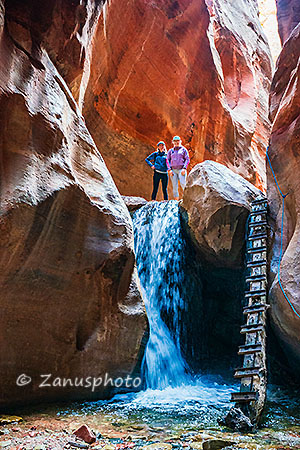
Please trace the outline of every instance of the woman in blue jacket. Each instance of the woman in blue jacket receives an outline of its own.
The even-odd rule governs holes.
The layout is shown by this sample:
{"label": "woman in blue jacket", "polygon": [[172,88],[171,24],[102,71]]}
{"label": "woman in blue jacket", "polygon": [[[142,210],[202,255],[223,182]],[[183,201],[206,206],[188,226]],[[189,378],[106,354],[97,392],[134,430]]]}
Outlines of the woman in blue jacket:
{"label": "woman in blue jacket", "polygon": [[168,172],[166,160],[167,155],[165,142],[161,141],[157,145],[157,151],[149,155],[145,160],[150,167],[151,167],[154,172],[153,181],[153,185],[152,200],[156,200],[157,190],[158,192],[159,182],[161,181],[164,199],[164,200],[168,200],[167,186],[168,184]]}

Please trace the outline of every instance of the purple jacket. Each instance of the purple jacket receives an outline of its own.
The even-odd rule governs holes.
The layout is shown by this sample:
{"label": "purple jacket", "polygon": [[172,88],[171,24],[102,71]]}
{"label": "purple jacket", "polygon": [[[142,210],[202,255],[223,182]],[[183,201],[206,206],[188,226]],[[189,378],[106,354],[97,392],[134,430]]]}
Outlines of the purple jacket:
{"label": "purple jacket", "polygon": [[173,169],[186,169],[190,161],[189,158],[188,152],[186,148],[182,146],[178,147],[174,147],[169,150],[167,154],[167,166],[168,170]]}

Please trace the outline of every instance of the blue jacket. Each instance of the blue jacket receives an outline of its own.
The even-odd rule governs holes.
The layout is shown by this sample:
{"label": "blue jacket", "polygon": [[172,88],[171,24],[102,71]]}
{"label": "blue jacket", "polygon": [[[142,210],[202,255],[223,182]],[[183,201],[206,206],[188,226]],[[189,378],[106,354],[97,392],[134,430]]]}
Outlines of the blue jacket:
{"label": "blue jacket", "polygon": [[167,155],[165,152],[156,151],[149,155],[145,160],[150,167],[154,166],[155,170],[159,171],[160,172],[167,173],[167,165],[166,161]]}

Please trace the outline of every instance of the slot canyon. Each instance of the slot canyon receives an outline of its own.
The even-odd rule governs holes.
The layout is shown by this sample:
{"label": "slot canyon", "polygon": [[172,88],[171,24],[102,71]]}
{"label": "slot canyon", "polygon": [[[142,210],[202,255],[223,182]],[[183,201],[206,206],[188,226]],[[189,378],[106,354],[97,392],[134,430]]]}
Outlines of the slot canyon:
{"label": "slot canyon", "polygon": [[[49,0],[44,4],[36,0],[0,0],[0,231],[1,258],[0,285],[0,366],[1,380],[0,447],[14,450],[80,448],[112,450],[164,450],[237,448],[244,449],[300,449],[300,193],[300,7],[297,0]],[[231,407],[230,398],[239,388],[239,381],[232,376],[242,362],[237,350],[245,341],[239,329],[245,325],[248,235],[255,202],[267,202],[267,217],[266,298],[268,311],[261,316],[266,321],[267,401],[257,420],[247,419],[248,407],[242,407],[243,422],[236,423],[233,432],[223,418]],[[190,158],[186,166],[163,172],[144,160],[159,149],[159,142],[164,142],[168,152],[180,139]],[[168,180],[168,202],[161,189],[150,199],[156,173]],[[179,197],[172,188],[177,169],[181,171]]]}

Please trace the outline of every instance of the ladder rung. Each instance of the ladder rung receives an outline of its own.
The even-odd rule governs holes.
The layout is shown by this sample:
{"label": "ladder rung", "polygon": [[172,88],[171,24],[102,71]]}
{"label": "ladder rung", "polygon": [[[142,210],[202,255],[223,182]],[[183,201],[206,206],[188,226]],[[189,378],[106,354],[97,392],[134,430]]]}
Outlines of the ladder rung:
{"label": "ladder rung", "polygon": [[261,275],[251,275],[253,276],[249,275],[246,279],[246,283],[252,283],[256,281],[267,281],[267,276],[265,273]]}
{"label": "ladder rung", "polygon": [[[255,199],[251,202],[251,205],[254,205],[259,204],[265,202],[267,202],[267,198],[266,197],[263,197]],[[258,194],[261,195],[263,194]]]}
{"label": "ladder rung", "polygon": [[[260,233],[262,234],[253,234],[247,237],[248,242],[250,243],[256,240],[263,240],[267,241],[268,236],[266,235],[268,234],[264,234]],[[254,247],[247,247],[252,249]]]}
{"label": "ladder rung", "polygon": [[[251,228],[260,227],[264,225],[268,225],[268,222],[265,220],[259,220],[261,221],[254,222],[250,222],[249,224],[249,228]],[[267,233],[267,231],[264,232]]]}
{"label": "ladder rung", "polygon": [[263,281],[267,279],[267,275],[265,274],[261,274],[263,275],[252,275],[251,277],[251,275],[246,278],[246,282],[248,282]]}
{"label": "ladder rung", "polygon": [[261,247],[256,247],[248,248],[247,251],[248,254],[256,253],[266,251],[267,247],[266,245]]}
{"label": "ladder rung", "polygon": [[263,348],[261,344],[246,344],[248,345],[240,346],[239,348],[238,355],[252,354],[262,352]]}
{"label": "ladder rung", "polygon": [[253,305],[243,308],[243,314],[253,314],[263,312],[267,310],[270,306],[271,305],[265,304],[257,304]]}
{"label": "ladder rung", "polygon": [[250,392],[240,392],[232,393],[231,396],[231,401],[234,402],[246,402],[255,401],[257,398],[257,393],[252,391],[248,391]]}
{"label": "ladder rung", "polygon": [[[256,211],[251,211],[249,214],[250,217],[257,216],[255,215],[260,215],[267,214],[268,210],[267,212],[267,209],[264,208]],[[252,221],[251,223],[253,223]]]}
{"label": "ladder rung", "polygon": [[253,222],[249,222],[249,227],[253,227],[257,226],[266,225],[268,224],[266,220],[262,220],[262,221]]}
{"label": "ladder rung", "polygon": [[254,235],[256,234],[254,234],[250,236],[248,236],[248,241],[251,241],[259,239],[266,239],[267,237],[267,233],[262,233],[260,234]]}
{"label": "ladder rung", "polygon": [[267,208],[263,208],[256,210],[252,210],[249,215],[253,215],[252,216],[256,214],[259,214],[268,213],[268,212]]}
{"label": "ladder rung", "polygon": [[266,266],[266,260],[261,260],[257,261],[247,262],[247,268],[254,267],[261,267]]}
{"label": "ladder rung", "polygon": [[246,325],[241,327],[241,331],[240,332],[241,334],[254,333],[259,332],[264,330],[264,325],[262,324],[256,324],[258,325],[252,324],[254,325]]}
{"label": "ladder rung", "polygon": [[263,295],[266,295],[266,290],[256,290],[251,291],[246,291],[245,293],[245,297],[251,297]]}
{"label": "ladder rung", "polygon": [[249,368],[245,367],[241,368],[237,368],[234,375],[235,378],[246,378],[250,377],[259,376],[260,373],[263,369],[259,367],[251,367]]}

